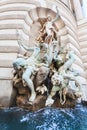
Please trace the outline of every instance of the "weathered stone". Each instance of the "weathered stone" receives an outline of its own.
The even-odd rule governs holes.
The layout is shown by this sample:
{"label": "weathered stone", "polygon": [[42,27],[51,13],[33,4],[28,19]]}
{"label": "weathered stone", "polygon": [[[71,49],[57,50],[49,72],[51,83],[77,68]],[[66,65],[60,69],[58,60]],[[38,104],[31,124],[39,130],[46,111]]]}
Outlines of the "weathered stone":
{"label": "weathered stone", "polygon": [[38,71],[36,76],[35,79],[36,83],[35,81],[35,86],[37,86],[37,87],[43,83],[43,82],[47,77],[49,72],[49,68],[43,66],[41,67],[40,67],[39,71]]}
{"label": "weathered stone", "polygon": [[[0,68],[0,80],[7,80],[11,80],[13,76],[12,71],[14,69],[10,68]],[[4,82],[5,81],[3,81],[3,82]],[[6,83],[6,85],[7,85],[7,84]]]}
{"label": "weathered stone", "polygon": [[0,53],[17,53],[19,49],[18,45],[17,40],[0,40]]}
{"label": "weathered stone", "polygon": [[12,105],[13,104],[13,100],[15,97],[15,92],[12,86],[12,81],[10,80],[0,80],[0,91],[1,89],[0,94],[0,106],[8,107]]}
{"label": "weathered stone", "polygon": [[18,90],[18,94],[23,95],[28,95],[29,93],[29,88],[27,87],[19,87]]}
{"label": "weathered stone", "polygon": [[13,61],[17,58],[17,54],[15,53],[0,53],[0,67],[12,67],[12,65]]}
{"label": "weathered stone", "polygon": [[[22,108],[27,109],[31,111],[36,111],[40,109],[45,107],[46,98],[48,98],[46,96],[42,95],[38,95],[32,105],[30,103],[29,105],[28,98],[25,96],[18,96],[16,101],[17,105],[18,106]],[[59,98],[56,98],[56,99],[53,105],[52,106],[52,107],[59,108],[71,108],[75,107],[76,101],[72,99],[67,99],[67,100],[64,105],[61,105],[60,101],[59,103]]]}

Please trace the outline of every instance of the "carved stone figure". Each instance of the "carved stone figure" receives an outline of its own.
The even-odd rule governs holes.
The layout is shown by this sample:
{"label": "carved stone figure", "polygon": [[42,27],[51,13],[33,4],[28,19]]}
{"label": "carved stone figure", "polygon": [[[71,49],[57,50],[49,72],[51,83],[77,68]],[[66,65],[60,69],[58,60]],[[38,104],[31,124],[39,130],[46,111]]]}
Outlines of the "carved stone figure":
{"label": "carved stone figure", "polygon": [[63,45],[65,46],[60,46],[59,51],[58,49],[54,51],[54,55],[53,60],[54,65],[57,70],[67,61],[69,57],[68,58],[69,49],[68,51],[68,46],[67,46]]}
{"label": "carved stone figure", "polygon": [[65,63],[63,63],[65,64],[61,66],[58,71],[60,75],[61,72],[62,73],[66,73],[66,72],[71,66],[75,60],[75,55],[73,51],[68,51],[67,55],[66,56],[67,59]]}
{"label": "carved stone figure", "polygon": [[55,92],[59,91],[60,99],[60,103],[63,105],[64,104],[66,100],[66,96],[69,86],[69,81],[75,81],[75,83],[76,87],[77,87],[79,88],[78,93],[76,90],[75,96],[77,92],[77,96],[79,93],[79,96],[81,96],[80,91],[81,86],[79,82],[78,83],[78,79],[77,81],[76,78],[73,74],[72,72],[71,74],[69,70],[71,66],[75,59],[75,55],[73,51],[69,51],[67,54],[68,60],[64,63],[65,64],[61,66],[58,70],[58,72],[56,71],[55,70],[54,74],[51,79],[53,86],[53,87],[49,96],[48,97],[46,101],[46,105],[45,103],[46,107],[48,105],[52,105],[54,102],[55,101],[51,98],[57,93]]}
{"label": "carved stone figure", "polygon": [[[39,42],[37,43],[36,43],[34,47],[28,47],[22,43],[22,42],[19,34],[17,30],[18,42],[19,46],[24,48],[26,51],[26,53],[31,51],[32,52],[31,56],[21,56],[21,58],[17,58],[13,63],[13,66],[15,70],[13,81],[14,87],[17,82],[22,82],[22,87],[28,86],[31,92],[30,96],[29,94],[28,104],[32,104],[35,103],[35,99],[37,99],[38,94],[42,95],[43,97],[45,94],[45,106],[50,106],[55,102],[54,97],[56,94],[57,93],[59,97],[60,104],[64,105],[64,104],[66,101],[66,97],[70,89],[72,91],[74,96],[78,99],[81,95],[80,91],[81,85],[77,79],[76,77],[78,76],[75,72],[71,70],[71,67],[75,60],[75,55],[73,51],[69,50],[69,49],[68,45],[65,45],[61,46],[57,37],[58,31],[57,33],[57,28],[55,27],[55,23],[59,18],[59,12],[57,7],[57,14],[55,18],[55,19],[52,20],[51,16],[49,16],[46,18],[39,21],[41,25],[39,35],[36,40]],[[74,81],[74,85],[73,87],[73,83]],[[28,98],[28,93],[27,96]]]}
{"label": "carved stone figure", "polygon": [[50,106],[54,103],[54,99],[52,99],[54,95],[55,97],[55,95],[58,90],[60,97],[60,103],[63,105],[65,103],[66,99],[66,95],[68,91],[69,87],[70,89],[69,82],[70,81],[75,81],[76,88],[77,88],[79,89],[75,89],[74,95],[77,97],[81,97],[81,85],[77,79],[76,78],[76,77],[69,73],[70,74],[66,73],[68,74],[63,73],[65,74],[58,74],[58,72],[55,72],[51,79],[53,86],[51,92],[46,101],[46,105],[45,103],[46,106]]}
{"label": "carved stone figure", "polygon": [[36,66],[38,63],[37,62],[37,58],[40,50],[38,49],[40,48],[34,48],[34,52],[31,57],[30,57],[26,60],[22,58],[19,58],[14,61],[13,64],[14,69],[17,70],[18,68],[18,70],[22,68],[22,66],[24,71],[22,77],[23,83],[26,82],[26,83],[30,89],[31,91],[31,98],[30,96],[29,101],[32,101],[30,102],[34,101],[34,100],[36,96],[36,92],[35,92],[33,83],[31,79],[32,74],[37,70]]}
{"label": "carved stone figure", "polygon": [[54,103],[54,99],[51,98],[56,94],[56,92],[60,90],[60,86],[59,86],[62,80],[62,77],[59,76],[57,72],[54,72],[54,74],[51,78],[51,81],[53,85],[51,92],[48,97],[46,101],[45,106],[50,106]]}
{"label": "carved stone figure", "polygon": [[[49,65],[49,63],[45,61],[47,60],[47,59],[43,61],[41,57],[40,56],[40,48],[38,47],[31,47],[33,48],[29,48],[27,49],[30,50],[34,50],[33,54],[28,58],[26,59],[22,58],[18,58],[13,62],[13,66],[16,71],[21,69],[22,67],[23,69],[23,73],[22,78],[23,84],[28,84],[26,85],[30,88],[31,92],[31,95],[29,99],[30,102],[33,102],[34,101],[36,97],[36,93],[34,89],[34,85],[32,80],[31,77],[35,72],[39,70],[39,67],[43,66],[48,67]],[[20,43],[22,46],[27,48],[26,46],[25,46],[21,43]],[[44,44],[43,45],[44,47]]]}
{"label": "carved stone figure", "polygon": [[41,66],[43,67],[40,67],[37,73],[36,77],[35,81],[36,79],[36,87],[37,85],[36,91],[41,92],[41,94],[43,94],[47,91],[48,91],[46,86],[45,86],[44,82],[46,79],[49,73],[49,70],[51,70],[47,67]]}
{"label": "carved stone figure", "polygon": [[[50,69],[50,67],[53,59],[53,50],[54,50],[54,46],[56,46],[57,43],[56,42],[52,42],[52,44],[49,44],[49,45],[45,43],[42,44],[43,47],[43,49],[41,49],[41,54],[43,54],[43,56],[41,56],[41,60],[42,60],[42,62],[44,62],[47,66],[44,67],[44,66],[41,67],[37,73],[37,77],[36,78],[39,85],[36,85],[40,87],[37,88],[37,91],[41,92],[42,91],[43,94],[45,91],[49,91],[47,90],[46,86],[42,85],[42,88],[39,82],[41,81],[42,84],[44,80],[44,77],[43,77],[43,79],[42,79],[42,76],[45,76],[45,78],[47,77],[48,74]],[[42,53],[44,51],[44,46],[46,50],[44,54]],[[41,74],[43,75],[40,77]],[[38,79],[39,76],[39,79]],[[41,73],[41,72],[43,72]],[[44,72],[46,72],[44,73]],[[41,44],[40,44],[41,45]],[[40,79],[41,79],[41,80]]]}
{"label": "carved stone figure", "polygon": [[51,16],[49,16],[44,20],[46,21],[42,23],[41,21],[40,23],[42,27],[39,32],[39,35],[36,40],[42,43],[44,42],[49,44],[50,43],[54,40],[58,39],[57,38],[57,29],[54,23],[59,19],[59,12],[57,7],[56,6],[57,12],[57,13],[56,17],[52,20]]}

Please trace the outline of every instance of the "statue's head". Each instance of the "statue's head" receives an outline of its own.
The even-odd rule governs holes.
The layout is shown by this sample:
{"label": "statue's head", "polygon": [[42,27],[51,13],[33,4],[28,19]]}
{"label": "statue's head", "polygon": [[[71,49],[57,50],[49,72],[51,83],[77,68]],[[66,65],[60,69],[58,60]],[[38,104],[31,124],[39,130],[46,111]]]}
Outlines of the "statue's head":
{"label": "statue's head", "polygon": [[51,79],[52,84],[55,86],[56,86],[60,85],[63,80],[63,77],[56,72],[54,72],[54,74]]}
{"label": "statue's head", "polygon": [[21,58],[17,58],[13,63],[13,66],[16,71],[19,70],[26,65],[25,59]]}

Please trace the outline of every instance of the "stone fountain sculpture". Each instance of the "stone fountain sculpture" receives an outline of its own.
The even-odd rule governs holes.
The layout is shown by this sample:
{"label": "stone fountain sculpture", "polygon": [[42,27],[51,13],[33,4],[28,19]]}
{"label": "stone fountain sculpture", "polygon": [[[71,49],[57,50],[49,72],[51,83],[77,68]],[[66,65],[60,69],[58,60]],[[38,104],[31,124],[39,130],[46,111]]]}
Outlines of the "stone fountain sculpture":
{"label": "stone fountain sculpture", "polygon": [[[67,100],[67,93],[68,95],[70,88],[74,96],[74,98],[77,98],[81,96],[81,92],[80,87],[81,89],[81,83],[80,85],[79,81],[75,78],[79,75],[75,73],[75,72],[71,70],[71,67],[73,63],[75,60],[75,55],[73,51],[69,50],[68,45],[63,45],[62,47],[57,39],[57,27],[55,26],[55,22],[60,18],[58,8],[57,9],[57,14],[55,18],[52,21],[51,16],[48,16],[43,22],[43,19],[40,20],[41,27],[39,33],[38,37],[34,39],[36,39],[36,45],[35,43],[34,47],[28,47],[23,44],[19,38],[20,35],[18,31],[17,30],[18,42],[19,46],[21,46],[27,51],[32,51],[32,52],[31,56],[27,57],[23,56],[19,58],[18,58],[13,62],[13,66],[15,71],[14,74],[13,83],[14,87],[17,86],[18,83],[21,82],[22,87],[27,87],[29,91],[30,95],[28,96],[27,94],[27,102],[23,103],[26,104],[26,103],[29,105],[34,105],[38,95],[44,95],[45,97],[44,107],[45,106],[49,106],[53,105],[55,101],[54,96],[55,96],[57,92],[59,96],[59,101],[61,105],[64,105]],[[74,81],[76,89],[72,90],[70,85],[70,81]],[[59,47],[59,48],[56,47],[60,46]]]}

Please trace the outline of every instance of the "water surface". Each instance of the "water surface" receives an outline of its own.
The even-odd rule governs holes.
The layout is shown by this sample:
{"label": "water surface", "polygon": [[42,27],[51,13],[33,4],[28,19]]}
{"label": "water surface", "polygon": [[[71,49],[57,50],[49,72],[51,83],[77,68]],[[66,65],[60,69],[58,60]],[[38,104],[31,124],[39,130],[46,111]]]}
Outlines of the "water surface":
{"label": "water surface", "polygon": [[0,110],[0,130],[87,130],[87,108],[80,105],[77,105],[75,109],[61,109],[47,108],[40,110],[36,112],[32,112],[26,111],[22,109],[18,108],[14,108],[2,110]]}

